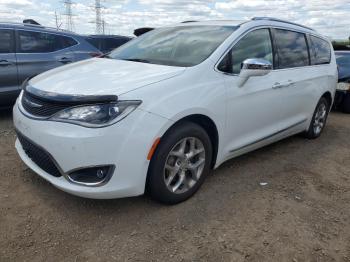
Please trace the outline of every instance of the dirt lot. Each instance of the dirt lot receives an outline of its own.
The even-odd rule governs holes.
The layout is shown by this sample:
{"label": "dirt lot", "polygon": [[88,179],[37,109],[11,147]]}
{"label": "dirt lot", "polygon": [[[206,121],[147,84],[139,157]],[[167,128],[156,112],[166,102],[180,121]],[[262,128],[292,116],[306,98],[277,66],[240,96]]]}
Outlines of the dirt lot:
{"label": "dirt lot", "polygon": [[[327,129],[319,140],[309,141],[297,136],[228,162],[211,174],[200,191],[191,200],[176,206],[162,206],[145,197],[105,201],[87,200],[71,196],[56,189],[29,170],[21,162],[14,149],[15,136],[12,125],[10,112],[0,112],[0,261],[274,261],[350,261],[350,116],[332,112]],[[261,182],[269,183],[262,187]]]}

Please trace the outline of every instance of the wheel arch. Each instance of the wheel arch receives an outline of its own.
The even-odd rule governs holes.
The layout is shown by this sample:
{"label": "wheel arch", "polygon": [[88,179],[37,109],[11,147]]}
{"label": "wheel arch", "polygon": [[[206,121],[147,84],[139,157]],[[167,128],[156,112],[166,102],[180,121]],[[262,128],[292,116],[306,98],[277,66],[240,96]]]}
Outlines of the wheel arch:
{"label": "wheel arch", "polygon": [[333,102],[332,94],[328,91],[324,93],[321,97],[325,98],[325,100],[326,98],[329,104],[329,106],[330,108],[328,109],[331,109]]}
{"label": "wheel arch", "polygon": [[[184,122],[189,122],[197,124],[205,130],[209,137],[213,148],[211,164],[211,168],[214,168],[217,159],[219,147],[219,134],[218,130],[217,125],[210,117],[204,114],[191,114],[180,118],[174,122],[168,127],[166,129],[162,135],[163,138],[170,130],[174,128],[178,125],[183,123]],[[152,162],[153,158],[153,156],[151,160]]]}

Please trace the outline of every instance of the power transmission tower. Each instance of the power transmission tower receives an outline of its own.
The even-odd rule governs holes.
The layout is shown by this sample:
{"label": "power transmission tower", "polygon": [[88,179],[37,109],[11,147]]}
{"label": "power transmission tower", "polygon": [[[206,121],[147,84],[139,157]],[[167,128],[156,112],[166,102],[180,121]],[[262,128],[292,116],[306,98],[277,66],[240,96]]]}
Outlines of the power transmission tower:
{"label": "power transmission tower", "polygon": [[61,20],[61,16],[57,14],[56,10],[55,12],[55,21],[56,27],[58,30],[61,29],[62,24]]}
{"label": "power transmission tower", "polygon": [[63,3],[65,7],[65,12],[64,14],[66,18],[66,29],[70,31],[74,31],[74,24],[73,19],[72,6],[73,2],[70,0],[64,0]]}
{"label": "power transmission tower", "polygon": [[105,23],[103,19],[102,20],[102,15],[101,11],[103,7],[104,8],[101,4],[101,0],[95,0],[95,7],[94,5],[96,16],[95,22],[96,26],[96,34],[99,34],[103,33],[104,35],[104,23]]}

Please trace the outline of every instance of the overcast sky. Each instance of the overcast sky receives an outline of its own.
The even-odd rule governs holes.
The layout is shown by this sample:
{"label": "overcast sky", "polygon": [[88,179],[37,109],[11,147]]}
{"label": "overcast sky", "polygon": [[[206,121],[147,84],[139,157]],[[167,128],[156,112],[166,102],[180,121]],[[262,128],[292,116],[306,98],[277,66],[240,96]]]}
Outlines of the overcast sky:
{"label": "overcast sky", "polygon": [[[154,27],[189,20],[231,19],[236,20],[249,19],[255,16],[272,16],[311,26],[320,32],[334,39],[348,38],[350,34],[350,0],[230,0],[132,0],[101,0],[104,7],[102,11],[103,17],[107,24],[106,29],[107,33],[131,35],[134,29],[139,27],[150,26]],[[65,11],[62,0],[48,0],[44,1],[34,0],[0,0],[0,21],[9,21],[20,22],[25,18],[32,18],[44,25],[55,26],[55,11],[59,14],[64,14]],[[85,34],[94,33],[95,29],[94,21],[95,17],[94,8],[94,0],[75,0],[72,7],[75,32]],[[61,15],[62,27],[66,27],[64,15]]]}

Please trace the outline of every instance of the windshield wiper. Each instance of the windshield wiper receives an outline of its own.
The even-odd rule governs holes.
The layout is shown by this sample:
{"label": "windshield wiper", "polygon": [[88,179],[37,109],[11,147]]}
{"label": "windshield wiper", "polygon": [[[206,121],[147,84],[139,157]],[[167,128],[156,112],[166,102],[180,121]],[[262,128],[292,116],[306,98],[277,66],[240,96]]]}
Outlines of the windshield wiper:
{"label": "windshield wiper", "polygon": [[131,61],[136,62],[147,63],[151,63],[151,61],[145,59],[131,58],[129,59],[122,59],[120,60]]}

